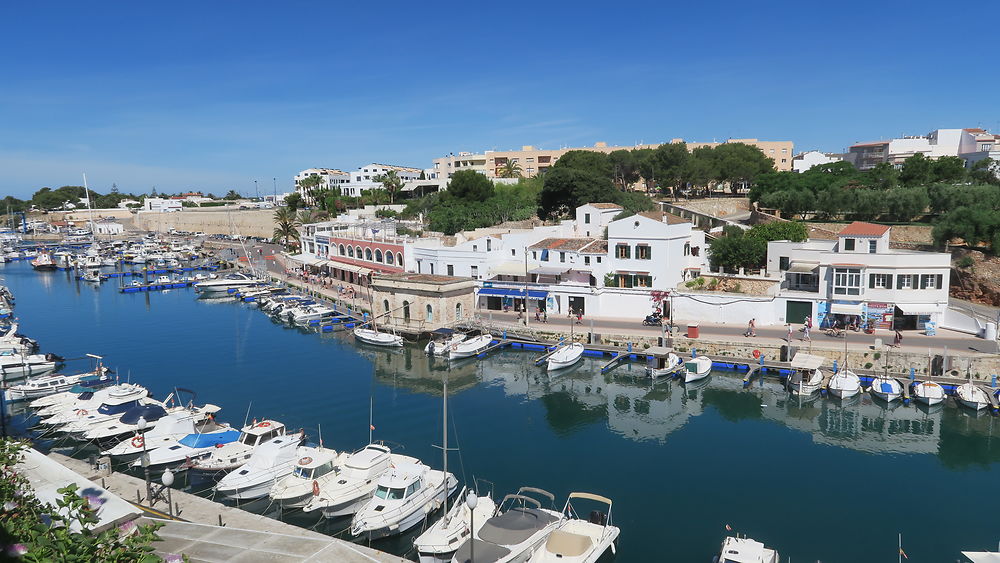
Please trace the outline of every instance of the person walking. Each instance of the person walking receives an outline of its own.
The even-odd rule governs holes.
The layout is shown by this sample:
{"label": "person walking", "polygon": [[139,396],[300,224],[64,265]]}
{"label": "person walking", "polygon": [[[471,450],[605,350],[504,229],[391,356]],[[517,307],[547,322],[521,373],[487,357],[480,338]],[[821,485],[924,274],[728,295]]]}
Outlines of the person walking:
{"label": "person walking", "polygon": [[583,314],[582,309],[577,311],[576,316],[576,324],[582,324],[582,318]]}
{"label": "person walking", "polygon": [[547,310],[543,310],[542,313],[542,321],[543,323],[547,323]]}
{"label": "person walking", "polygon": [[791,325],[790,323],[786,325],[787,329],[786,341],[790,344],[791,344],[793,335],[793,330]]}
{"label": "person walking", "polygon": [[810,332],[811,328],[808,324],[804,326],[802,340],[805,341],[811,341]]}
{"label": "person walking", "polygon": [[748,324],[748,328],[746,332],[745,336],[752,337],[756,337],[755,328],[755,318],[751,318]]}
{"label": "person walking", "polygon": [[896,329],[893,343],[893,347],[900,347],[902,339],[902,335],[900,331]]}

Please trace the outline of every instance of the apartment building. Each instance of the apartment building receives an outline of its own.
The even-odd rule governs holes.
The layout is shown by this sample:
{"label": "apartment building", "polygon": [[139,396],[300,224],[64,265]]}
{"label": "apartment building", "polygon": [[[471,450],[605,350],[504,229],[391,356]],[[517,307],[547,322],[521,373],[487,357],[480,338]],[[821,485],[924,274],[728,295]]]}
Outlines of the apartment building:
{"label": "apartment building", "polygon": [[323,180],[319,187],[328,189],[339,188],[344,196],[359,197],[364,190],[375,189],[382,189],[382,185],[376,178],[391,171],[396,171],[397,175],[405,182],[417,181],[425,171],[417,168],[375,163],[369,163],[349,173],[338,169],[318,168],[311,168],[302,171],[295,176],[295,182],[296,190],[308,201],[309,194],[301,187],[301,182],[311,176],[318,176]]}
{"label": "apartment building", "polygon": [[816,166],[843,161],[845,155],[834,153],[825,153],[818,151],[808,151],[794,156],[792,160],[792,169],[796,172],[804,172]]}
{"label": "apartment building", "polygon": [[[456,172],[462,170],[473,170],[492,178],[502,177],[503,170],[508,163],[516,164],[520,170],[521,176],[530,178],[546,171],[562,156],[569,151],[584,150],[608,153],[618,150],[655,149],[662,144],[641,144],[629,146],[610,146],[603,142],[599,142],[590,147],[568,147],[556,149],[541,149],[528,145],[524,146],[519,150],[501,151],[495,150],[478,153],[462,152],[445,156],[433,160],[432,172],[433,178],[449,178]],[[794,145],[791,141],[761,141],[757,139],[729,139],[723,143],[744,143],[758,148],[767,156],[774,160],[776,169],[780,171],[791,171]],[[706,146],[715,147],[724,144],[719,142],[687,143],[688,150]],[[672,139],[669,143],[682,143],[684,139]]]}
{"label": "apartment building", "polygon": [[846,156],[847,160],[860,170],[868,170],[883,162],[901,166],[906,159],[919,153],[927,158],[935,159],[947,156],[954,156],[964,158],[968,166],[993,154],[1000,156],[997,146],[1000,137],[978,128],[965,129],[938,129],[922,136],[905,136],[888,140],[857,144],[850,147]]}

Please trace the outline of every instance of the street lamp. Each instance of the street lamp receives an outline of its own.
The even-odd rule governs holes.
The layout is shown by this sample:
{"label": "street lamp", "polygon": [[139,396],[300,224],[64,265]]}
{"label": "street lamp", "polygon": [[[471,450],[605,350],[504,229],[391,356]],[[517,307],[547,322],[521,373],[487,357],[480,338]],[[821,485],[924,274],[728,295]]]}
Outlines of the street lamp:
{"label": "street lamp", "polygon": [[474,516],[474,510],[478,502],[478,497],[475,491],[469,490],[465,500],[466,504],[470,510],[470,563],[474,563],[474,545],[475,539]]}
{"label": "street lamp", "polygon": [[168,468],[163,474],[161,478],[162,484],[167,490],[168,513],[172,518],[172,500],[171,487],[174,482],[174,475],[170,469]]}
{"label": "street lamp", "polygon": [[143,451],[141,459],[141,464],[143,468],[146,487],[147,497],[146,497],[151,503],[151,484],[149,470],[149,458],[146,445],[144,433],[147,427],[147,422],[145,418],[140,416],[137,422],[137,427],[141,435],[140,439],[142,443]]}
{"label": "street lamp", "polygon": [[256,179],[254,180],[255,188],[256,200],[259,200],[260,198],[259,193],[258,182]]}

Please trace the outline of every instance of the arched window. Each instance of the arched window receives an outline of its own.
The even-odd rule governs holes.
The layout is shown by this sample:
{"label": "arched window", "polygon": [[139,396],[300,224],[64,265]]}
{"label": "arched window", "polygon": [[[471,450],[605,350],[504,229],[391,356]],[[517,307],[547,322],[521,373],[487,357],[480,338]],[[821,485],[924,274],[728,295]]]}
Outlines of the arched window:
{"label": "arched window", "polygon": [[455,320],[461,320],[462,318],[462,305],[461,303],[457,303],[455,307]]}
{"label": "arched window", "polygon": [[404,262],[403,263],[403,258],[401,253],[397,253],[397,265],[401,267],[403,266]]}
{"label": "arched window", "polygon": [[433,322],[433,311],[432,307],[430,304],[426,305],[426,321],[430,323],[431,322]]}
{"label": "arched window", "polygon": [[365,251],[365,260],[370,261],[372,261],[373,257],[372,251],[371,248],[366,248]]}
{"label": "arched window", "polygon": [[392,265],[393,265],[394,261],[394,256],[392,252],[386,252],[385,255],[385,260],[387,264]]}
{"label": "arched window", "polygon": [[379,263],[381,263],[383,259],[382,251],[376,248],[375,253],[375,261]]}
{"label": "arched window", "polygon": [[360,246],[356,246],[355,249],[355,254],[358,259],[360,259],[363,257],[362,250]]}
{"label": "arched window", "polygon": [[339,244],[339,253],[341,256],[345,256],[346,254],[345,247],[342,243],[340,246]]}
{"label": "arched window", "polygon": [[347,256],[351,258],[355,257],[354,256],[354,252],[353,247],[347,247]]}
{"label": "arched window", "polygon": [[390,307],[389,302],[388,300],[384,300],[383,304],[384,308],[384,312],[388,315],[388,314],[390,311]]}
{"label": "arched window", "polygon": [[409,302],[404,300],[403,303],[403,315],[404,321],[408,323],[410,320],[410,311]]}

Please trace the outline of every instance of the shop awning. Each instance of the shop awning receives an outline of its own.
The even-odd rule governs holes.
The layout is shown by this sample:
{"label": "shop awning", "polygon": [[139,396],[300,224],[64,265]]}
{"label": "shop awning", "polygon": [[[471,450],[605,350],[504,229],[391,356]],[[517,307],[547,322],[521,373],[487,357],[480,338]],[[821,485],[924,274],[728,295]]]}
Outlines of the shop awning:
{"label": "shop awning", "polygon": [[[483,296],[493,296],[517,298],[522,298],[525,293],[523,289],[491,288],[484,288],[479,289],[478,295]],[[528,299],[537,300],[545,300],[548,292],[539,290],[528,290]]]}
{"label": "shop awning", "polygon": [[836,314],[855,315],[861,315],[863,312],[861,303],[833,303],[830,307],[830,313]]}
{"label": "shop awning", "polygon": [[315,266],[324,261],[311,255],[305,254],[298,254],[290,256],[291,259],[307,265]]}
{"label": "shop awning", "polygon": [[523,262],[513,261],[506,261],[490,268],[490,276],[500,275],[526,276],[526,266]]}
{"label": "shop awning", "polygon": [[939,311],[938,305],[933,303],[896,303],[896,307],[905,315],[928,315],[936,313]]}
{"label": "shop awning", "polygon": [[532,269],[528,272],[532,274],[545,275],[561,275],[565,273],[570,270],[570,268],[564,267],[539,267]]}
{"label": "shop awning", "polygon": [[351,264],[326,260],[328,261],[322,261],[322,266],[326,266],[330,268],[339,269],[344,271],[351,272],[361,275],[370,275],[373,271],[371,269]]}
{"label": "shop awning", "polygon": [[787,272],[792,273],[812,273],[818,268],[819,264],[818,262],[813,262],[793,261],[790,266],[787,270]]}

